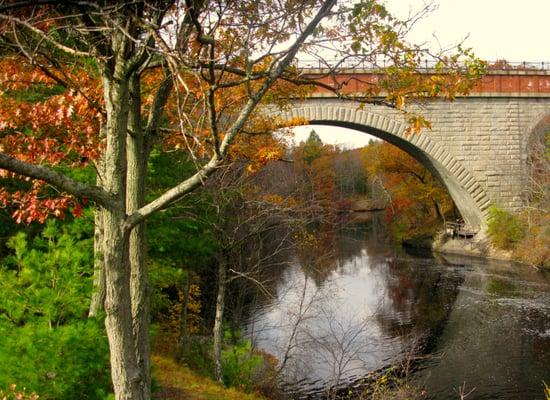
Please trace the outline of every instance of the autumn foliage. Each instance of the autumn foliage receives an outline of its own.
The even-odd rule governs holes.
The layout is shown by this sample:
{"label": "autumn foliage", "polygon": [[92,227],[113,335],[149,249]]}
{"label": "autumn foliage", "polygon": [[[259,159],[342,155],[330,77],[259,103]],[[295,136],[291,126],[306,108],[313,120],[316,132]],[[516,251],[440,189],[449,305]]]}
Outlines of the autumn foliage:
{"label": "autumn foliage", "polygon": [[[89,167],[97,169],[97,163],[105,145],[99,129],[105,120],[100,81],[93,69],[74,66],[68,71],[64,71],[63,79],[70,81],[78,90],[65,87],[39,68],[25,62],[21,57],[14,56],[0,59],[0,127],[0,151],[30,163],[61,168],[65,171]],[[180,99],[179,92],[169,97],[166,110],[168,126],[161,137],[162,148],[165,152],[182,149],[189,151],[194,158],[203,159],[214,152],[203,106],[207,89],[207,84],[183,73],[186,89],[185,100]],[[0,177],[5,182],[0,189],[0,205],[12,208],[13,216],[18,223],[44,222],[48,216],[63,217],[68,209],[74,216],[79,216],[87,199],[77,199],[66,193],[56,191],[43,181],[26,178],[5,170],[0,170]],[[259,111],[249,119],[228,155],[228,160],[248,160],[250,172],[255,172],[269,161],[281,158],[283,149],[271,133],[284,126],[303,123],[303,121],[285,121],[269,118]],[[230,85],[222,94],[215,96],[215,107],[218,118],[227,122],[220,124],[220,141],[224,136],[223,130],[229,126],[247,99],[247,92],[244,86],[231,84],[239,77],[227,73],[220,83]],[[298,98],[305,96],[311,89],[306,86],[298,86],[282,81],[270,89],[268,98],[263,103],[275,98],[283,108],[287,96]],[[156,70],[143,75],[143,113],[148,112],[154,100],[155,89],[160,84],[162,77]],[[182,107],[187,117],[181,118]],[[189,124],[182,125],[182,120]]]}
{"label": "autumn foliage", "polygon": [[[92,105],[101,103],[101,89],[98,81],[87,71],[77,68],[66,72],[71,81],[78,85],[79,91],[60,86],[53,78],[36,67],[28,64],[19,56],[0,58],[0,132],[0,150],[28,163],[47,165],[52,167],[83,168],[98,159],[101,149],[99,130],[103,112]],[[5,207],[10,206],[13,211],[13,216],[18,223],[43,222],[50,214],[61,218],[69,208],[76,217],[82,213],[82,204],[86,199],[77,199],[66,193],[59,193],[42,181],[29,179],[5,170],[0,170],[0,177],[3,183],[0,193],[0,203]]]}
{"label": "autumn foliage", "polygon": [[[96,295],[90,307],[92,316],[106,306],[105,323],[110,346],[112,380],[116,399],[150,399],[149,300],[145,221],[158,211],[168,208],[206,183],[209,178],[232,160],[248,160],[251,174],[284,154],[269,132],[291,123],[273,118],[273,112],[290,107],[293,100],[302,98],[315,83],[294,66],[297,55],[306,53],[322,59],[326,48],[331,48],[331,55],[344,59],[351,55],[369,60],[381,58],[388,64],[378,88],[387,93],[382,102],[361,93],[355,100],[394,107],[402,111],[415,131],[429,124],[418,115],[409,115],[404,106],[436,96],[452,99],[455,93],[467,91],[482,65],[468,50],[458,49],[457,55],[431,54],[405,41],[404,35],[417,18],[400,22],[376,1],[340,2],[333,0],[288,0],[281,2],[246,0],[235,2],[184,1],[156,1],[88,2],[84,1],[0,2],[0,165],[3,169],[0,201],[19,223],[44,222],[48,216],[80,215],[84,203],[95,204]],[[195,167],[154,197],[146,186],[152,151],[184,150]],[[310,163],[313,185],[328,202],[335,190],[325,157]],[[422,55],[436,59],[442,71],[438,79],[419,79],[418,69]],[[323,84],[326,89],[343,98],[341,85]]]}
{"label": "autumn foliage", "polygon": [[371,179],[378,181],[383,187],[388,206],[385,211],[385,220],[392,225],[397,236],[401,237],[430,232],[434,224],[442,223],[445,215],[454,210],[453,202],[443,185],[422,165],[407,153],[388,143],[376,142],[362,149],[364,160],[364,165]]}
{"label": "autumn foliage", "polygon": [[332,164],[335,154],[335,147],[323,144],[316,132],[312,130],[307,140],[299,145],[294,151],[295,170],[299,177],[303,180],[302,197],[311,207],[320,207],[326,209],[334,208],[336,197],[336,174]]}

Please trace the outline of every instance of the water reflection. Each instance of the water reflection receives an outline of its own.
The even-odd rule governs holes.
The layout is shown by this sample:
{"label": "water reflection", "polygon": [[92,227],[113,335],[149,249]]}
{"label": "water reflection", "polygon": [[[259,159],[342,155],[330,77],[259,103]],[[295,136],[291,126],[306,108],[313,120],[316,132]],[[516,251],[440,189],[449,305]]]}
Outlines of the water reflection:
{"label": "water reflection", "polygon": [[287,268],[281,273],[275,286],[276,298],[255,306],[244,330],[256,346],[274,355],[284,367],[282,377],[288,389],[308,392],[355,380],[369,372],[399,361],[422,337],[425,351],[438,356],[429,359],[418,374],[418,379],[435,399],[457,398],[453,389],[466,382],[467,387],[476,388],[469,398],[525,399],[542,397],[542,380],[550,381],[550,282],[538,273],[508,264],[446,256],[433,258],[411,256],[392,248],[371,225],[361,225],[328,236],[323,247],[332,251],[291,255]]}

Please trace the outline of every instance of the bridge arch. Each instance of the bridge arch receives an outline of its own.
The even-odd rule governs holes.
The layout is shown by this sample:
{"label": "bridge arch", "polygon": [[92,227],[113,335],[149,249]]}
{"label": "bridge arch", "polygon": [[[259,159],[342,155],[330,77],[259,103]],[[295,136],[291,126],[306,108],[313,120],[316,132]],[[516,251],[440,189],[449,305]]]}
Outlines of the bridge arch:
{"label": "bridge arch", "polygon": [[304,104],[295,106],[289,110],[279,115],[282,119],[300,118],[306,120],[312,125],[329,125],[348,128],[367,133],[384,140],[405,151],[421,163],[444,184],[465,221],[470,227],[484,231],[486,227],[487,213],[490,201],[484,189],[466,167],[443,147],[431,139],[428,133],[406,135],[407,124],[390,117],[368,110],[358,109],[356,105],[310,105]]}

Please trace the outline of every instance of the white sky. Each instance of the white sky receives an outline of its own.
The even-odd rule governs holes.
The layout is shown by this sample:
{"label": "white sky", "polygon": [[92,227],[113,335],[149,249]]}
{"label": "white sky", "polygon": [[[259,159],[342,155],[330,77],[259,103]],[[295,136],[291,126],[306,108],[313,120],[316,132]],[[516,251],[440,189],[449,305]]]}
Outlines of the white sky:
{"label": "white sky", "polygon": [[[411,33],[408,41],[416,43],[432,43],[434,48],[445,47],[455,44],[466,38],[464,45],[472,48],[477,56],[490,61],[505,59],[512,62],[517,61],[544,62],[550,64],[550,0],[436,0],[437,9],[418,23]],[[315,127],[302,127],[296,130],[296,141],[306,140],[310,130],[314,128],[324,142],[334,144],[343,144],[349,147],[361,147],[368,143],[369,137],[359,132],[332,127],[315,126]],[[425,0],[386,0],[386,5],[393,14],[401,18],[406,18],[410,11],[422,8]]]}
{"label": "white sky", "polygon": [[[468,36],[465,43],[467,47],[471,47],[479,58],[488,60],[505,59],[509,61],[550,61],[550,0],[435,0],[439,8],[417,24],[410,37],[410,41],[419,43],[434,42],[433,34],[436,35],[443,46],[456,43]],[[424,4],[424,0],[386,0],[386,4],[392,13],[399,17],[403,18],[407,16],[410,8],[419,9]]]}
{"label": "white sky", "polygon": [[372,139],[378,140],[378,139],[369,135],[350,129],[331,126],[313,125],[306,125],[304,126],[299,126],[294,128],[294,142],[298,143],[307,139],[312,129],[316,131],[323,142],[327,144],[332,144],[341,146],[347,149],[362,147],[368,145],[369,140]]}

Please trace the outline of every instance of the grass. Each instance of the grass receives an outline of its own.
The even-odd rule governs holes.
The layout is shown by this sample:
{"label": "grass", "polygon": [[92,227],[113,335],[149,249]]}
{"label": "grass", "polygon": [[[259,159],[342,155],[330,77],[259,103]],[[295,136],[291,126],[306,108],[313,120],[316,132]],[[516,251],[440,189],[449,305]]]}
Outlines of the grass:
{"label": "grass", "polygon": [[201,376],[186,366],[178,363],[173,357],[176,352],[174,346],[175,340],[168,334],[158,334],[152,357],[155,378],[159,387],[154,396],[154,400],[264,400],[262,396],[252,393],[248,394],[233,388],[227,388],[215,381],[207,377]]}

